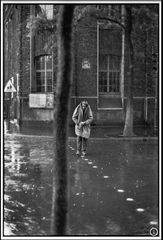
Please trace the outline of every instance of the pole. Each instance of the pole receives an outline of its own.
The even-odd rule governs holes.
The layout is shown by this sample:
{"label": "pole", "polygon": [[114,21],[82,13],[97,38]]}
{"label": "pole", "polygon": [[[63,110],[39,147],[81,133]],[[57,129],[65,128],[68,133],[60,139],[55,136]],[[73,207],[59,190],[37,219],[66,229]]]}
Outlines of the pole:
{"label": "pole", "polygon": [[19,90],[19,74],[16,74],[17,78],[17,122],[19,126],[20,120],[20,103]]}
{"label": "pole", "polygon": [[145,100],[144,107],[145,105],[144,111],[145,115],[144,113],[145,117],[145,124],[147,124],[148,118],[148,109],[147,98],[148,86],[147,82],[148,84],[147,80],[148,82],[147,71],[147,55],[148,39],[148,28],[146,31],[145,47]]}
{"label": "pole", "polygon": [[[30,94],[32,91],[33,81],[34,65],[33,61],[34,57],[34,37],[32,27],[31,25],[30,27]],[[31,24],[32,26],[34,13],[35,11],[35,7],[34,5],[30,5],[30,18]]]}
{"label": "pole", "polygon": [[[12,76],[11,81],[14,86],[14,77],[13,78]],[[13,99],[14,95],[13,91],[11,94],[11,99]]]}
{"label": "pole", "polygon": [[9,99],[8,112],[8,124],[7,128],[9,128],[6,130],[10,130],[10,116],[11,102],[11,93],[9,93]]}
{"label": "pole", "polygon": [[156,76],[155,91],[155,97],[154,112],[154,133],[157,133],[157,127],[158,129],[157,122],[157,108],[158,102],[157,104],[158,92],[157,94],[158,90],[158,80],[157,82],[158,74],[158,66],[156,66]]}
{"label": "pole", "polygon": [[[122,51],[121,66],[121,90],[122,106],[124,110],[124,69],[125,61],[124,63],[125,51],[125,32],[123,28],[122,31]],[[123,4],[121,8],[122,16],[122,24],[124,24],[125,20],[125,8]]]}
{"label": "pole", "polygon": [[99,42],[100,38],[99,40],[100,34],[100,24],[101,23],[97,22],[97,108],[99,108],[99,96],[100,98],[99,93]]}
{"label": "pole", "polygon": [[157,114],[158,108],[157,104],[158,105],[157,97],[158,99],[158,54],[154,52],[153,48],[152,47],[152,51],[153,65],[153,71],[155,71],[155,93],[154,108],[154,132],[156,135],[157,131],[157,126],[158,128],[157,124],[158,126],[157,122],[157,118],[158,112]]}

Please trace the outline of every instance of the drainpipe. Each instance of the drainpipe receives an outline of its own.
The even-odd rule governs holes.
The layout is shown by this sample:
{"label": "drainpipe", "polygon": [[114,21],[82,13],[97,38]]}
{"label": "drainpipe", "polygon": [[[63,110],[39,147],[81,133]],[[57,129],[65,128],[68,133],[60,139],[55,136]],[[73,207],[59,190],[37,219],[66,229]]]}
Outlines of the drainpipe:
{"label": "drainpipe", "polygon": [[[121,91],[122,105],[123,110],[124,108],[124,66],[125,50],[125,31],[126,30],[122,29],[122,52],[121,67]],[[125,14],[125,9],[123,4],[121,8],[122,18],[122,23],[124,26]]]}
{"label": "drainpipe", "polygon": [[75,68],[74,71],[75,69],[74,74],[75,75],[74,79],[75,83],[74,81],[75,91],[75,98],[74,103],[76,108],[77,103],[77,99],[78,91],[77,90],[78,80],[76,79],[78,79],[77,75],[78,77],[77,68],[77,60],[78,52],[77,43],[76,38],[77,40],[76,32],[76,30],[74,34],[75,38],[75,42],[74,40],[75,49],[74,47],[75,51],[73,51],[74,57],[74,61],[75,59],[74,64]]}
{"label": "drainpipe", "polygon": [[22,57],[22,43],[23,39],[22,34],[23,29],[22,24],[23,20],[22,22],[22,14],[23,8],[22,10],[23,6],[21,5],[20,4],[19,11],[19,15],[20,13],[19,20],[20,18],[19,22],[19,26],[20,24],[19,29],[19,115],[18,124],[21,125],[22,123],[22,103],[23,105],[22,100],[22,70],[23,72],[22,67],[23,62]]}
{"label": "drainpipe", "polygon": [[148,93],[147,85],[148,81],[147,74],[147,61],[146,57],[147,59],[147,54],[148,40],[148,29],[146,30],[146,34],[145,49],[145,95],[144,110],[144,116],[145,122],[147,125],[148,117],[148,111],[147,96],[147,91]]}
{"label": "drainpipe", "polygon": [[35,7],[34,5],[30,5],[30,25],[31,23],[30,28],[30,93],[32,92],[33,74],[34,76],[34,60],[33,62],[34,58],[34,42],[32,28],[33,17],[35,12]]}
{"label": "drainpipe", "polygon": [[[156,59],[156,67],[155,80],[156,78],[155,83],[155,95],[154,110],[154,132],[156,133],[158,129],[157,122],[157,112],[158,108],[157,110],[158,102],[158,62]],[[157,54],[156,57],[157,59]]]}
{"label": "drainpipe", "polygon": [[99,36],[100,24],[101,23],[97,22],[97,110],[99,107]]}
{"label": "drainpipe", "polygon": [[16,77],[17,75],[17,121],[19,124],[20,118],[20,103],[19,90],[19,75],[17,72]]}

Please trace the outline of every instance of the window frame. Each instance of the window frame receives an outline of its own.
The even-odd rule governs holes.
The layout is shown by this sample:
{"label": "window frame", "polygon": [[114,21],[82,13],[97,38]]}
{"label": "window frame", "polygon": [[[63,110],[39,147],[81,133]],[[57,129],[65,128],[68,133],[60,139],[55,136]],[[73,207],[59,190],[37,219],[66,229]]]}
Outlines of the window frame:
{"label": "window frame", "polygon": [[[121,73],[121,56],[117,55],[108,54],[107,57],[107,65],[106,69],[104,68],[100,68],[100,61],[99,64],[99,94],[102,95],[107,95],[110,94],[108,95],[116,94],[114,95],[118,94],[119,96],[120,92],[120,87]],[[118,72],[119,74],[118,84],[116,84],[116,90],[118,87],[119,91],[110,91],[111,82],[110,73],[115,73],[117,77]],[[110,58],[114,56],[120,58],[119,70],[118,68],[116,69],[111,69],[110,66]],[[100,73],[108,73],[106,74],[107,78],[106,81],[107,85],[102,85],[100,82]],[[100,89],[105,87],[106,86],[107,91],[100,91]],[[117,78],[116,76],[116,80],[117,82]]]}
{"label": "window frame", "polygon": [[[40,55],[35,57],[35,74],[36,88],[36,92],[39,93],[52,93],[54,88],[53,77],[53,55],[51,54],[47,54],[43,55]],[[40,84],[38,85],[37,81],[37,73],[44,73],[44,84]],[[37,60],[41,59],[41,57],[42,57],[46,58],[44,60],[44,68],[42,69],[37,69]],[[51,56],[51,69],[48,69],[47,66],[47,57],[48,57]],[[49,72],[50,72],[52,77],[51,80],[51,85],[48,85],[47,81],[48,83],[47,74]],[[44,87],[44,91],[41,90],[41,91],[38,90],[38,86],[40,87]],[[48,91],[48,86],[51,86],[51,91]]]}

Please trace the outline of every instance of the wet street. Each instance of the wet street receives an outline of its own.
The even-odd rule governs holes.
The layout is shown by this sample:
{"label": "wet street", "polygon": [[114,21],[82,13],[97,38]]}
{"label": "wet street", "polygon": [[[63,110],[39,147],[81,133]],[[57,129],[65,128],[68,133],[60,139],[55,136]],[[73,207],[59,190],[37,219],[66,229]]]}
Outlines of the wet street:
{"label": "wet street", "polygon": [[[159,232],[158,205],[159,201],[158,192],[158,176],[159,172],[158,155],[158,141],[150,139],[145,141],[141,140],[99,139],[90,139],[88,147],[88,155],[83,158],[75,156],[76,148],[76,144],[75,139],[69,139],[68,150],[69,189],[68,230],[68,235],[94,235],[117,236],[150,236],[152,227]],[[52,183],[53,143],[53,138],[50,136],[32,136],[6,134],[4,138],[4,218],[5,223],[4,235],[22,235],[26,236],[33,235],[50,235]]]}

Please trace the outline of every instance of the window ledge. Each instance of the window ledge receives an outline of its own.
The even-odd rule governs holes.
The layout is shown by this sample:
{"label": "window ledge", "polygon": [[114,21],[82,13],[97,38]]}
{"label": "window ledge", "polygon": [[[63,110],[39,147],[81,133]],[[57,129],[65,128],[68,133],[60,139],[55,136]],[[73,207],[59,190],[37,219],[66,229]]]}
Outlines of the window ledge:
{"label": "window ledge", "polygon": [[123,108],[98,108],[96,109],[100,111],[101,110],[110,110],[108,111],[112,110],[114,111],[117,110],[123,110]]}

